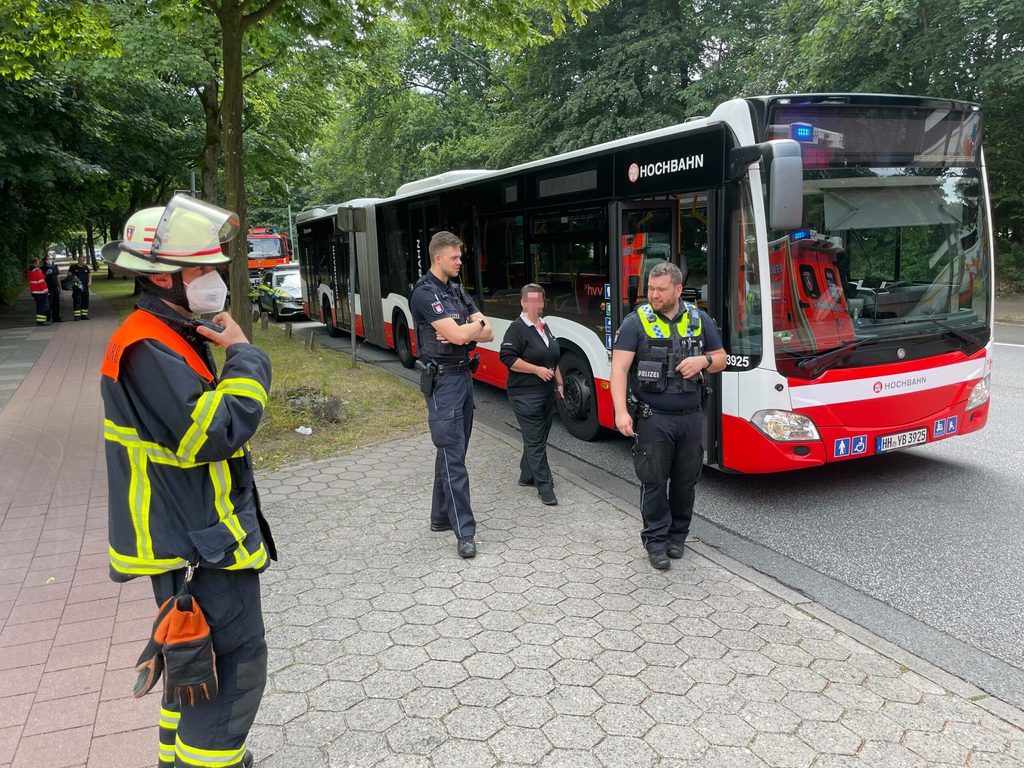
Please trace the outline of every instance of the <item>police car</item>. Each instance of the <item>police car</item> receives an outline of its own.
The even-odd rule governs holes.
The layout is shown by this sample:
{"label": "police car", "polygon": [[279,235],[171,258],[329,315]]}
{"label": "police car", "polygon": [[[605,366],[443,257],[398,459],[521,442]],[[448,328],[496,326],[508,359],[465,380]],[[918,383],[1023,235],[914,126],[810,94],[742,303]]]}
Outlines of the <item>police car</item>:
{"label": "police car", "polygon": [[274,320],[303,315],[300,275],[299,266],[290,264],[274,267],[266,271],[256,288],[257,300],[260,311],[266,311]]}

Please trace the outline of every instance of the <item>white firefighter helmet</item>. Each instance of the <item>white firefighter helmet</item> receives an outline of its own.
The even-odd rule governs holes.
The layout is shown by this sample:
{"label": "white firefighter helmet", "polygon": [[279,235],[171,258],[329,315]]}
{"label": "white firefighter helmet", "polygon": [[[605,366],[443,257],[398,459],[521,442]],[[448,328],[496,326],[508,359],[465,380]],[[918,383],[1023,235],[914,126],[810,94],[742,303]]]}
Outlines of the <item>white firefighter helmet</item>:
{"label": "white firefighter helmet", "polygon": [[123,240],[108,243],[102,247],[102,258],[117,269],[139,274],[174,273],[185,267],[216,266],[228,263],[229,259],[220,246],[236,235],[240,224],[238,216],[234,213],[186,195],[174,195],[168,206],[142,209],[131,216],[125,224]]}

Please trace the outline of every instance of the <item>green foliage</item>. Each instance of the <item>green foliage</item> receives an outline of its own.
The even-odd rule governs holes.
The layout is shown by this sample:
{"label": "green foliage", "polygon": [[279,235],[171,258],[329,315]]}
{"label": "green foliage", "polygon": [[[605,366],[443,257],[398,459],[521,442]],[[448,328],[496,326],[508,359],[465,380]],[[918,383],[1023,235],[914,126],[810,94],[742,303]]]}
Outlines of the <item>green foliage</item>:
{"label": "green foliage", "polygon": [[1024,244],[1017,243],[1006,240],[1000,240],[997,247],[996,288],[1000,294],[1024,293]]}
{"label": "green foliage", "polygon": [[33,75],[41,61],[63,61],[76,56],[104,56],[116,54],[117,44],[108,27],[103,7],[98,4],[79,0],[0,0],[0,79],[26,80]]}

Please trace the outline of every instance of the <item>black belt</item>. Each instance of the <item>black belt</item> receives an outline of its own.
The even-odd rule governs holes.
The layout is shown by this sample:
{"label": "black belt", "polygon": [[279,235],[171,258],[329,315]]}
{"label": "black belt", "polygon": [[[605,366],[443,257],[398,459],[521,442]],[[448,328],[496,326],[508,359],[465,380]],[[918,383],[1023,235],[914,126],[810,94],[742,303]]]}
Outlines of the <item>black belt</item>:
{"label": "black belt", "polygon": [[463,361],[465,362],[442,364],[437,365],[437,370],[438,374],[442,374],[461,373],[469,371],[470,365],[468,361]]}
{"label": "black belt", "polygon": [[702,408],[699,406],[695,406],[690,408],[677,411],[671,411],[655,409],[651,410],[655,413],[670,415],[689,415],[701,412]]}

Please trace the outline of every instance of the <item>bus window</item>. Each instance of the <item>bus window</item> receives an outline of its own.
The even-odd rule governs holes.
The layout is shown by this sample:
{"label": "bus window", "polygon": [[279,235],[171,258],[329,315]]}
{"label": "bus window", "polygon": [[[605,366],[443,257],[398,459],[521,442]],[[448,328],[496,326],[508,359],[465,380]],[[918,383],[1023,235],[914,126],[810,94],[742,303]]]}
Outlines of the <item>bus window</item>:
{"label": "bus window", "polygon": [[527,272],[523,220],[522,216],[501,217],[496,216],[483,219],[480,226],[482,245],[480,255],[481,293],[483,297],[482,311],[487,315],[507,319],[513,319],[521,314],[520,289],[530,281]]}
{"label": "bus window", "polygon": [[658,264],[673,261],[672,249],[673,211],[666,207],[631,208],[622,210],[620,254],[622,261],[622,273],[621,298],[624,315],[646,301],[647,284],[651,270]]}
{"label": "bus window", "polygon": [[762,355],[762,341],[761,300],[756,237],[749,184],[744,183],[729,192],[730,223],[729,227],[728,262],[729,286],[726,296],[728,318],[727,337],[724,341],[729,357],[729,367],[742,369],[756,367]]}
{"label": "bus window", "polygon": [[698,303],[702,308],[707,309],[707,282],[708,268],[707,263],[709,238],[708,229],[708,221],[707,192],[679,195],[679,226],[678,241],[680,245],[680,266],[686,275],[686,288],[683,298]]}
{"label": "bus window", "polygon": [[392,204],[380,207],[378,214],[378,236],[380,287],[382,299],[390,294],[406,295],[413,281],[410,272],[409,263],[404,245],[405,233],[402,225],[405,218],[401,213],[397,205]]}
{"label": "bus window", "polygon": [[604,286],[608,281],[609,272],[604,215],[602,211],[593,209],[568,213],[541,214],[531,217],[530,246],[531,267],[536,282],[545,287],[547,295],[547,312],[572,319],[596,332],[603,338],[605,333]]}

